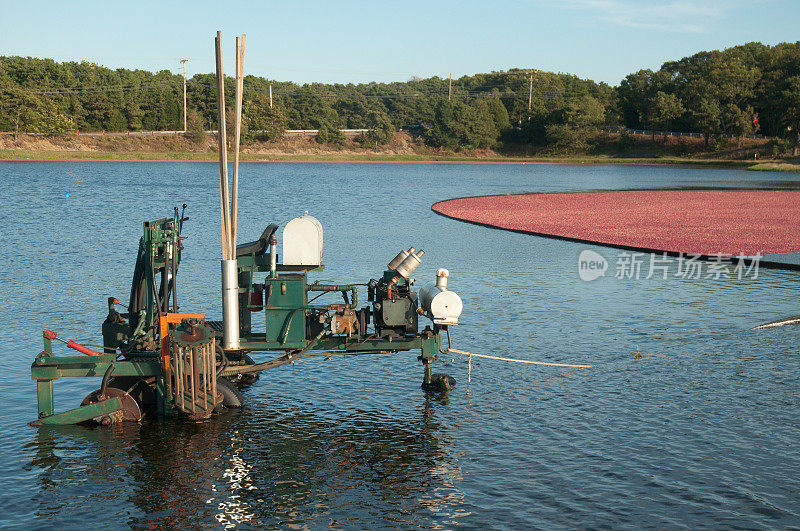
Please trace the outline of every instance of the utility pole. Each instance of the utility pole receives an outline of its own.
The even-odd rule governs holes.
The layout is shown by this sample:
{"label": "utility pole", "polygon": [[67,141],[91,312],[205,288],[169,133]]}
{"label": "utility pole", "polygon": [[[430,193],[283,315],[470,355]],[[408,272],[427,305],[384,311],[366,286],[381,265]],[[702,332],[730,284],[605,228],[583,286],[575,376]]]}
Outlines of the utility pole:
{"label": "utility pole", "polygon": [[528,108],[529,112],[531,111],[532,107],[532,83],[533,77],[531,73],[530,77],[529,86],[529,103]]}
{"label": "utility pole", "polygon": [[273,106],[272,88],[272,84],[270,82],[269,87],[269,105],[271,109]]}
{"label": "utility pole", "polygon": [[449,80],[449,86],[448,97],[448,101],[451,101],[452,93],[452,73],[450,73]]}
{"label": "utility pole", "polygon": [[186,67],[185,65],[189,58],[184,58],[180,60],[183,67],[183,132],[186,133],[187,129],[187,103],[186,80]]}

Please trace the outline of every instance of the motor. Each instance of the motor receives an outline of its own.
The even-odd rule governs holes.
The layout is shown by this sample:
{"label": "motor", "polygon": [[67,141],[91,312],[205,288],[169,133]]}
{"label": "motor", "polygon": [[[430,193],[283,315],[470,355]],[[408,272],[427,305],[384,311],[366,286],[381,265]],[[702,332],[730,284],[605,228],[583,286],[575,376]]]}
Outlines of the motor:
{"label": "motor", "polygon": [[409,277],[420,264],[424,251],[417,251],[412,247],[407,251],[403,250],[389,262],[386,270],[380,280],[371,280],[368,284],[368,299],[372,304],[373,313],[376,332],[380,337],[401,337],[418,332],[418,296],[411,288],[413,281]]}

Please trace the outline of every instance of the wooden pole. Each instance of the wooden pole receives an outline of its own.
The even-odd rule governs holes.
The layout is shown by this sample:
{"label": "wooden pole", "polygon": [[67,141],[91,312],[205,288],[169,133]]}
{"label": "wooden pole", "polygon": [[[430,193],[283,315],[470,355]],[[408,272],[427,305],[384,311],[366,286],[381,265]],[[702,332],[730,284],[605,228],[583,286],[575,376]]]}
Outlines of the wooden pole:
{"label": "wooden pole", "polygon": [[269,87],[269,103],[271,109],[273,106],[272,89],[272,85],[270,82]]}
{"label": "wooden pole", "polygon": [[529,101],[528,110],[531,111],[532,107],[532,81],[533,77],[531,73],[530,77],[529,86]]}
{"label": "wooden pole", "polygon": [[230,246],[231,252],[235,255],[230,257],[235,259],[237,232],[238,194],[239,159],[242,107],[243,77],[243,67],[246,35],[242,35],[236,38],[236,74],[235,97],[235,126],[234,149],[234,160],[232,190],[231,203],[231,239]]}
{"label": "wooden pole", "polygon": [[189,60],[185,58],[180,60],[182,64],[183,70],[183,133],[187,133],[187,103],[186,80],[186,68],[185,63]]}
{"label": "wooden pole", "polygon": [[228,181],[227,155],[226,134],[223,61],[221,43],[221,31],[218,31],[215,41],[216,57],[217,88],[218,106],[218,132],[220,179],[221,227],[222,237],[222,250],[223,260],[228,260],[230,253],[228,246],[229,240],[229,224]]}

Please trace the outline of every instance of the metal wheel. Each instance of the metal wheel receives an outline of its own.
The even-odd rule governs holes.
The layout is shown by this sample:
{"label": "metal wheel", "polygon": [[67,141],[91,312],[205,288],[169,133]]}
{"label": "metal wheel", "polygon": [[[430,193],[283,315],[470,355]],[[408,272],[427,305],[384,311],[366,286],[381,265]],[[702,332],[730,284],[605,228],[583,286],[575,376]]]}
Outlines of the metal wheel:
{"label": "metal wheel", "polygon": [[[133,397],[121,389],[112,387],[108,387],[105,392],[105,398],[119,398],[122,405],[122,408],[116,412],[93,419],[93,421],[101,425],[108,425],[119,422],[140,422],[143,417],[141,410]],[[96,390],[91,393],[81,402],[81,406],[92,404],[100,401],[100,390]]]}
{"label": "metal wheel", "polygon": [[[103,426],[117,422],[141,422],[142,419],[155,413],[156,405],[156,398],[154,390],[155,378],[146,379],[135,377],[119,377],[110,379],[104,395],[109,398],[114,397],[119,398],[122,405],[122,409],[110,415],[106,415],[93,420]],[[87,395],[81,403],[82,406],[100,401],[100,388]]]}
{"label": "metal wheel", "polygon": [[223,377],[219,377],[217,380],[217,392],[221,394],[223,398],[222,405],[228,408],[241,408],[244,403],[244,395],[227,379]]}

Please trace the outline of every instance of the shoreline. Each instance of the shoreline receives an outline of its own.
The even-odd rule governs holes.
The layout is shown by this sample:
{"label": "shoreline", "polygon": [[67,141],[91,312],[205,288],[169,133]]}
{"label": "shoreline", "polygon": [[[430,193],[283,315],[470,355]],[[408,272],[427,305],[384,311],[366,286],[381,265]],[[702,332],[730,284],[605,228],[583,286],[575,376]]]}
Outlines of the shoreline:
{"label": "shoreline", "polygon": [[[470,165],[475,164],[496,165],[603,165],[664,166],[675,166],[732,169],[778,172],[800,172],[800,165],[777,161],[752,161],[717,159],[640,158],[572,157],[538,157],[534,158],[510,157],[505,160],[499,158],[453,157],[432,158],[428,157],[413,158],[402,155],[378,155],[373,157],[353,158],[335,156],[314,158],[295,157],[279,158],[241,158],[240,163],[268,164],[272,163],[347,164],[459,164]],[[188,163],[211,163],[218,164],[218,158],[156,158],[126,157],[114,152],[115,156],[106,158],[109,152],[93,152],[89,156],[81,157],[21,157],[0,156],[0,162],[7,163],[36,162],[163,162]]]}
{"label": "shoreline", "polygon": [[[478,149],[455,152],[426,146],[417,138],[405,133],[396,133],[391,142],[378,148],[367,148],[350,139],[340,146],[320,145],[311,137],[285,138],[277,142],[253,142],[245,147],[240,154],[240,161],[246,163],[343,163],[364,164],[387,163],[444,164],[485,164],[508,165],[535,164],[568,165],[620,165],[675,166],[794,172],[800,172],[800,159],[775,157],[768,153],[763,143],[748,141],[722,152],[702,151],[698,142],[682,145],[653,144],[649,139],[635,139],[630,149],[620,151],[612,134],[592,152],[556,153],[541,151],[518,151],[500,152],[489,149]],[[207,137],[202,141],[194,141],[183,136],[169,137],[118,136],[110,137],[36,137],[21,135],[16,139],[0,137],[0,162],[72,162],[95,161],[122,162],[190,162],[217,163],[218,146],[215,140]]]}
{"label": "shoreline", "polygon": [[[263,159],[259,160],[240,160],[239,163],[250,163],[259,164],[282,163],[345,164],[349,163],[358,164],[476,164],[499,165],[630,165],[653,166],[684,165],[707,166],[719,166],[728,165],[739,168],[745,165],[727,161],[691,161],[647,162],[633,159],[616,161],[612,160],[605,161],[525,160],[511,160],[507,161],[472,159],[468,160],[426,159],[415,160],[379,159]],[[78,158],[0,158],[0,162],[164,162],[187,163],[219,163],[218,159],[172,159]]]}

